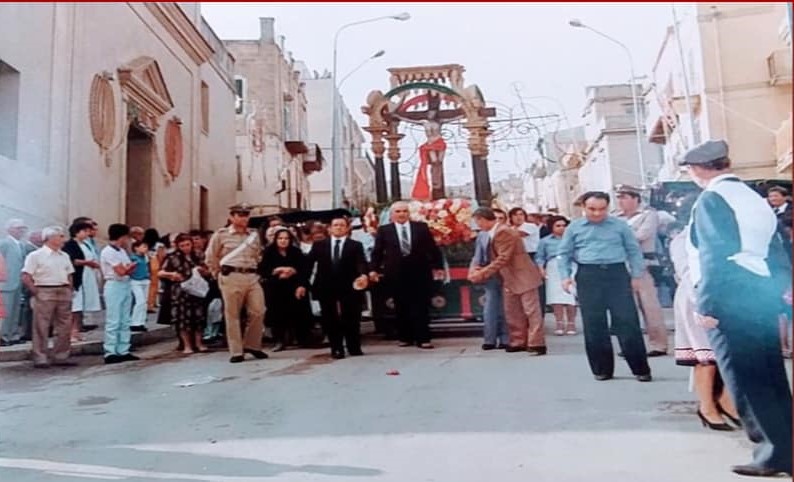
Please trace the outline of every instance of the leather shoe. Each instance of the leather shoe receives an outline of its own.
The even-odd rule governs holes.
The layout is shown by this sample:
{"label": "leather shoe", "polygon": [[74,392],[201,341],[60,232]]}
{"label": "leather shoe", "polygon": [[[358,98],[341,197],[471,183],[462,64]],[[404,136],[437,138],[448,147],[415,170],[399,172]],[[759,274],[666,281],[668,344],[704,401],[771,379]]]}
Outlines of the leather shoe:
{"label": "leather shoe", "polygon": [[124,355],[119,356],[122,362],[133,361],[138,361],[141,359],[140,358],[130,353],[128,353]]}
{"label": "leather shoe", "polygon": [[79,365],[76,362],[68,360],[63,360],[65,361],[59,361],[53,362],[54,367],[55,366],[62,367],[75,367]]}
{"label": "leather shoe", "polygon": [[507,345],[501,343],[496,346],[497,351],[498,350],[505,350],[507,346]]}
{"label": "leather shoe", "polygon": [[98,328],[98,325],[83,325],[80,329],[81,332],[89,332],[94,330]]}
{"label": "leather shoe", "polygon": [[133,332],[148,332],[148,330],[146,326],[140,325],[142,326],[136,326],[130,327],[130,331]]}
{"label": "leather shoe", "polygon": [[484,351],[488,351],[493,350],[497,347],[493,344],[484,344],[480,347]]}
{"label": "leather shoe", "polygon": [[547,347],[531,347],[527,349],[529,356],[539,356],[546,355],[547,353]]}
{"label": "leather shoe", "polygon": [[245,349],[244,352],[253,356],[257,359],[266,359],[270,357],[263,351],[259,350],[248,349]]}
{"label": "leather shoe", "polygon": [[526,351],[526,347],[516,346],[507,346],[505,349],[506,352],[509,353],[523,352]]}
{"label": "leather shoe", "polygon": [[107,364],[117,364],[123,362],[122,357],[118,355],[108,355],[104,357],[104,363]]}
{"label": "leather shoe", "polygon": [[636,380],[642,382],[648,382],[652,381],[652,377],[651,374],[645,374],[641,375],[636,375]]}
{"label": "leather shoe", "polygon": [[667,352],[659,350],[653,350],[647,353],[647,357],[658,357],[667,356]]}
{"label": "leather shoe", "polygon": [[614,377],[611,375],[594,375],[595,380],[600,381],[606,381],[611,379]]}
{"label": "leather shoe", "polygon": [[47,363],[34,363],[33,367],[36,369],[46,369],[50,367],[51,366]]}
{"label": "leather shoe", "polygon": [[353,357],[359,357],[364,355],[363,351],[359,350],[352,350],[354,351],[349,351],[349,355]]}
{"label": "leather shoe", "polygon": [[229,361],[234,364],[238,363],[242,363],[244,360],[244,356],[242,355],[238,355],[236,356],[232,356]]}
{"label": "leather shoe", "polygon": [[789,471],[771,468],[760,467],[752,464],[747,464],[745,465],[738,465],[732,466],[731,470],[735,473],[739,475],[761,477],[774,477],[780,474],[786,474],[790,475]]}

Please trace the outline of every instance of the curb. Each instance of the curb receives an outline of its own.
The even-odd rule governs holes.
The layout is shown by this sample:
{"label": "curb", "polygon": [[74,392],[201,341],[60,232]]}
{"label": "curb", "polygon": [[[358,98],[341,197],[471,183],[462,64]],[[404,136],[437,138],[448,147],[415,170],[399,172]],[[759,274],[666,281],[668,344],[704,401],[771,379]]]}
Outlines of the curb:
{"label": "curb", "polygon": [[[173,328],[169,326],[159,326],[144,333],[134,333],[132,336],[132,345],[136,347],[151,345],[161,342],[175,339]],[[74,343],[71,345],[71,356],[99,356],[103,355],[103,340],[96,340]],[[22,349],[0,349],[0,363],[7,362],[17,362],[30,360],[31,352],[29,346]]]}

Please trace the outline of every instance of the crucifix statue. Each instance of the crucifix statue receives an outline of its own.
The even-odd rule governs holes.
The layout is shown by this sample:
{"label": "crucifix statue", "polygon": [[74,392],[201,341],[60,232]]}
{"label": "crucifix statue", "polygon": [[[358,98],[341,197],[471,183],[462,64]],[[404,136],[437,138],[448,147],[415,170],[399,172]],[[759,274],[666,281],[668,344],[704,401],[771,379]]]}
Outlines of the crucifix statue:
{"label": "crucifix statue", "polygon": [[[426,201],[440,199],[445,197],[445,191],[443,167],[443,163],[447,146],[441,135],[441,127],[439,123],[433,120],[427,120],[423,122],[427,138],[426,142],[419,147],[420,162],[415,183],[411,195],[413,199]],[[428,168],[429,170],[429,181],[428,178]]]}

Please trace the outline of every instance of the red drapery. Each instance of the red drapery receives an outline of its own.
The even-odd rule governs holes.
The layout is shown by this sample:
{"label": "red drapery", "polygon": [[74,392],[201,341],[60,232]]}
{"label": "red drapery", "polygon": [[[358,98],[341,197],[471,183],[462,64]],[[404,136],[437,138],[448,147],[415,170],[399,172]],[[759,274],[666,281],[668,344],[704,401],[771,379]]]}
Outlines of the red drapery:
{"label": "red drapery", "polygon": [[430,165],[430,152],[435,151],[445,151],[446,147],[445,141],[441,138],[437,138],[435,141],[421,145],[419,148],[420,162],[416,178],[411,194],[412,199],[423,201],[430,201],[432,197],[428,173],[428,168]]}

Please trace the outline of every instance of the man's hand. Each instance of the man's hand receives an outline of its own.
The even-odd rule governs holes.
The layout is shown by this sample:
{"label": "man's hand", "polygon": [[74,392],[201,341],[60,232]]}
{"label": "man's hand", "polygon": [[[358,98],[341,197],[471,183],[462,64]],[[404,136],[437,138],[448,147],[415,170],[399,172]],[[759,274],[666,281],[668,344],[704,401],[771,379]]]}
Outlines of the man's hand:
{"label": "man's hand", "polygon": [[433,279],[437,281],[443,280],[445,276],[445,271],[442,269],[436,269],[438,270],[433,270]]}
{"label": "man's hand", "polygon": [[719,321],[711,316],[695,313],[696,319],[697,324],[702,327],[707,329],[711,329],[715,328],[719,325]]}
{"label": "man's hand", "polygon": [[641,291],[641,279],[639,278],[633,278],[632,277],[631,282],[632,291],[637,292]]}
{"label": "man's hand", "polygon": [[380,275],[375,271],[373,271],[369,273],[369,278],[373,283],[377,283],[380,279]]}
{"label": "man's hand", "polygon": [[567,279],[562,280],[562,286],[564,291],[570,294],[572,294],[573,288],[575,287],[575,283],[573,279],[569,278],[565,278]]}
{"label": "man's hand", "polygon": [[369,279],[367,275],[361,275],[355,279],[353,285],[355,290],[363,290],[367,288]]}
{"label": "man's hand", "polygon": [[302,287],[298,287],[296,290],[295,295],[296,299],[300,300],[301,299],[306,295],[306,288]]}
{"label": "man's hand", "polygon": [[481,268],[475,268],[469,273],[468,280],[471,282],[476,284],[481,283],[485,280],[483,273]]}

